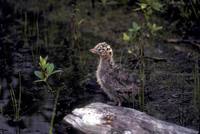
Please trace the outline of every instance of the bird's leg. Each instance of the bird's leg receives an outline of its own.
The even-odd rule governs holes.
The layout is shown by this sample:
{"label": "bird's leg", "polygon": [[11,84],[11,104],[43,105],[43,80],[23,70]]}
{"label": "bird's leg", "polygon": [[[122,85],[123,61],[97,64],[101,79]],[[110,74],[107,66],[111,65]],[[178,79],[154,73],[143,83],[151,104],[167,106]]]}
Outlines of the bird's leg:
{"label": "bird's leg", "polygon": [[118,106],[121,106],[121,102],[122,101],[118,100]]}
{"label": "bird's leg", "polygon": [[121,106],[122,102],[121,102],[120,98],[115,98],[115,100],[114,100],[117,105],[117,106]]}
{"label": "bird's leg", "polygon": [[118,102],[118,106],[121,106],[121,102]]}

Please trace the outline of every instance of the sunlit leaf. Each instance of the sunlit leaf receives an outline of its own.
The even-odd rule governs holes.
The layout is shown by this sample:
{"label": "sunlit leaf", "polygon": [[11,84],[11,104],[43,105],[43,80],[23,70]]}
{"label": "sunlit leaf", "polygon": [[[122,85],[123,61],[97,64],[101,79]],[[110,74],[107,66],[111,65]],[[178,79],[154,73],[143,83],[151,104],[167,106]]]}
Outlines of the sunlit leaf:
{"label": "sunlit leaf", "polygon": [[123,33],[123,40],[126,41],[130,41],[130,37],[127,33]]}
{"label": "sunlit leaf", "polygon": [[40,55],[40,64],[43,60],[43,59]]}
{"label": "sunlit leaf", "polygon": [[50,64],[48,64],[47,69],[47,73],[50,74],[53,72],[54,68],[54,64],[52,63]]}
{"label": "sunlit leaf", "polygon": [[146,8],[147,8],[147,4],[143,3],[140,3],[140,7],[142,10]]}
{"label": "sunlit leaf", "polygon": [[40,56],[40,63],[39,63],[42,68],[46,65],[46,58],[44,58]]}

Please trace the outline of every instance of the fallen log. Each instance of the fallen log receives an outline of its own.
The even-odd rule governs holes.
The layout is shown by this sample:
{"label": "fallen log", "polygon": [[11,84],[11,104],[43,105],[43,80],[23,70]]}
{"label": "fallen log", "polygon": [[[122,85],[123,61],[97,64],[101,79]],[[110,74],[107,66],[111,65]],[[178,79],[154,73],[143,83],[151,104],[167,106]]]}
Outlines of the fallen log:
{"label": "fallen log", "polygon": [[198,132],[194,130],[182,127],[174,124],[159,120],[144,113],[133,109],[123,107],[113,106],[101,103],[92,103],[82,108],[78,108],[72,111],[72,114],[68,114],[68,115],[64,117],[64,121],[70,124],[75,128],[87,134],[198,134]]}

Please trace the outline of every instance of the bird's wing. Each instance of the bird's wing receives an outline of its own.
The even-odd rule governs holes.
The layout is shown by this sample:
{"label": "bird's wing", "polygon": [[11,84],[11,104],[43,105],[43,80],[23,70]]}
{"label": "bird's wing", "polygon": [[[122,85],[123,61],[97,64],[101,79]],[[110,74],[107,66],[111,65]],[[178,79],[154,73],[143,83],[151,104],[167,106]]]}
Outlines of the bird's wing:
{"label": "bird's wing", "polygon": [[111,71],[108,71],[111,73],[109,74],[111,78],[110,79],[114,80],[112,81],[114,86],[115,86],[114,89],[120,92],[133,92],[131,91],[140,89],[138,87],[139,83],[137,75],[134,74],[122,69],[121,67],[114,65],[116,66],[113,66]]}

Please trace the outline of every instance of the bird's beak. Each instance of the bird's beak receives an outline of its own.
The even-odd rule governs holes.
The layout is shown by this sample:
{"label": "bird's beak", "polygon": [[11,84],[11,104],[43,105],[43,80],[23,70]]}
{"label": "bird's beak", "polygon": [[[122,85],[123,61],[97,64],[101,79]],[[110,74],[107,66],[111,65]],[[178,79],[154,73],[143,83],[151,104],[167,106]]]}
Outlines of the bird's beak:
{"label": "bird's beak", "polygon": [[96,51],[93,47],[93,49],[88,50],[93,53],[96,53]]}

